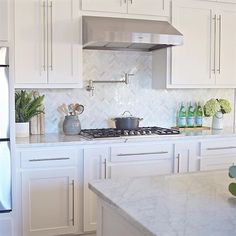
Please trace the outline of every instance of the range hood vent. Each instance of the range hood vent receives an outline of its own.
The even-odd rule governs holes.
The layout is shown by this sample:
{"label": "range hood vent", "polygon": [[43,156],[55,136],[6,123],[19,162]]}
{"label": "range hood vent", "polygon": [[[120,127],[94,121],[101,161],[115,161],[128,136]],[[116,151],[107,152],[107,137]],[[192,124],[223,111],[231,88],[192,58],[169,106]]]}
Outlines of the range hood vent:
{"label": "range hood vent", "polygon": [[165,21],[138,20],[134,19],[117,18],[99,17],[87,16],[83,16],[83,49],[110,50],[124,50],[147,51],[151,51],[163,48],[174,46],[183,45],[183,35],[178,31],[169,23]]}

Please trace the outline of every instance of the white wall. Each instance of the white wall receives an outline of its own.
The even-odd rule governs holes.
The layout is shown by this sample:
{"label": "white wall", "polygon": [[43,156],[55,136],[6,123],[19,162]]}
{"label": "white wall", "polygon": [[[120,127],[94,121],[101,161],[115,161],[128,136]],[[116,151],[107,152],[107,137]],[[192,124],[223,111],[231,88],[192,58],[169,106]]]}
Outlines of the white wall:
{"label": "white wall", "polygon": [[[125,110],[129,110],[134,115],[145,119],[139,124],[142,126],[151,126],[155,125],[165,127],[175,126],[176,116],[176,108],[181,101],[187,102],[192,101],[205,101],[213,97],[218,98],[227,98],[233,105],[234,97],[234,89],[207,89],[163,90],[154,90],[151,86],[151,54],[139,52],[123,52],[101,51],[92,51],[88,50],[84,52],[84,88],[89,80],[120,80],[123,72],[130,72],[135,74],[129,85],[121,84],[95,84],[94,97],[84,89],[56,89],[40,90],[40,93],[45,94],[46,120],[46,133],[53,133],[61,130],[61,122],[63,118],[56,108],[63,103],[68,104],[78,102],[85,106],[85,112],[79,117],[83,128],[102,128],[109,127],[113,124],[108,118],[120,116]],[[233,126],[233,112],[225,116],[225,126]],[[212,119],[207,117],[204,121],[206,125],[210,125]]]}

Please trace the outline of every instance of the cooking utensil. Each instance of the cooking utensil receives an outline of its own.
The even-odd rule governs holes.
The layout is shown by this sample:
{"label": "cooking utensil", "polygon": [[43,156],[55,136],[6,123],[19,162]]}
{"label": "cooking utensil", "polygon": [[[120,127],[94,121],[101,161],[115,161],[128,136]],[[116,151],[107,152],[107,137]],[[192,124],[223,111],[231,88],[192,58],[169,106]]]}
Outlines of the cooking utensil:
{"label": "cooking utensil", "polygon": [[63,104],[58,107],[58,111],[61,113],[65,113],[63,114],[68,115],[68,110],[66,105],[64,104]]}
{"label": "cooking utensil", "polygon": [[84,110],[84,106],[77,103],[75,105],[74,103],[74,108],[75,112],[79,113],[78,114],[78,115],[82,114]]}
{"label": "cooking utensil", "polygon": [[143,120],[143,118],[133,117],[131,113],[129,111],[125,111],[122,115],[123,116],[127,113],[131,114],[129,115],[131,116],[124,117],[120,117],[112,118],[111,121],[112,119],[115,123],[116,128],[119,129],[124,130],[128,130],[137,129],[139,126],[139,121]]}
{"label": "cooking utensil", "polygon": [[75,111],[74,108],[74,104],[69,104],[68,106],[68,110],[70,115],[74,115],[75,114],[74,111]]}

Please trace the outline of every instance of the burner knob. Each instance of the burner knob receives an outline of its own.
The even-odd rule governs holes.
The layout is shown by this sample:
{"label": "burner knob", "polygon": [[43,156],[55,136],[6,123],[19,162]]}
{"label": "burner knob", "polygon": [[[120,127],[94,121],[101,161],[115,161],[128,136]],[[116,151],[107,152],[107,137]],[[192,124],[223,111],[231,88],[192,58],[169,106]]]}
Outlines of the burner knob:
{"label": "burner knob", "polygon": [[132,129],[129,133],[129,135],[135,135],[135,133]]}
{"label": "burner knob", "polygon": [[126,136],[130,135],[128,134],[130,133],[126,130],[125,129],[123,134]]}
{"label": "burner knob", "polygon": [[150,130],[146,132],[148,133],[146,134],[151,135],[152,133],[152,131]]}
{"label": "burner knob", "polygon": [[142,135],[146,135],[146,131],[144,130],[142,131],[141,132]]}
{"label": "burner knob", "polygon": [[141,135],[140,131],[135,131],[136,136],[137,135]]}

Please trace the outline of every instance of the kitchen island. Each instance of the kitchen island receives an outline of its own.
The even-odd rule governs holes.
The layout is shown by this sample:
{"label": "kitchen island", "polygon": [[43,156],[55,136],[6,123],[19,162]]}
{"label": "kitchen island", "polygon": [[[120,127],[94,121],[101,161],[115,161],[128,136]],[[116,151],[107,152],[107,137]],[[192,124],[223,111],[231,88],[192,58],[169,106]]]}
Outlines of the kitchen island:
{"label": "kitchen island", "polygon": [[233,180],[229,178],[227,171],[216,171],[210,172],[176,175],[143,177],[118,180],[104,180],[94,181],[89,184],[90,189],[98,196],[98,213],[97,236],[195,236],[231,236],[236,234],[236,199],[228,191],[228,186]]}

